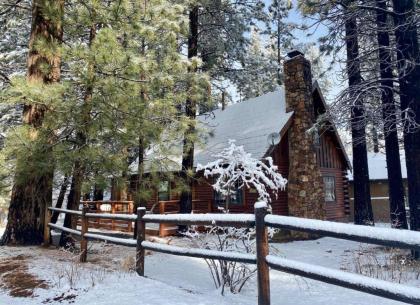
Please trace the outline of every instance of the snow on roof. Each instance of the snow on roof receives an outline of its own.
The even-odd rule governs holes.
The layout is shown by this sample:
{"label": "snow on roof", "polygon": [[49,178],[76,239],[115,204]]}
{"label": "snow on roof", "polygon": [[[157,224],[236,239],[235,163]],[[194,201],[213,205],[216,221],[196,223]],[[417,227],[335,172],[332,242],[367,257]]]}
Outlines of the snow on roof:
{"label": "snow on roof", "polygon": [[[195,146],[194,167],[199,163],[203,165],[215,160],[215,155],[220,152],[229,145],[229,139],[236,140],[235,144],[244,146],[245,151],[252,154],[252,157],[259,159],[263,158],[269,149],[268,135],[275,133],[280,133],[287,125],[293,114],[293,112],[286,113],[286,107],[284,87],[279,87],[276,91],[238,103],[231,105],[224,110],[219,109],[197,116],[199,128],[205,131],[202,136],[203,144],[199,144]],[[152,169],[146,160],[145,166],[145,171],[147,172],[156,170],[161,171],[177,171],[181,169],[182,141],[167,145],[172,146],[172,156],[164,156],[150,149],[146,154],[146,159],[155,161],[160,167]],[[132,173],[136,173],[138,160],[129,166]],[[160,158],[163,162],[157,162]]]}
{"label": "snow on roof", "polygon": [[[370,180],[387,180],[388,178],[387,172],[386,155],[383,153],[377,153],[369,152],[368,155],[369,177]],[[400,151],[402,177],[407,179],[407,174],[405,160],[404,152]],[[349,172],[349,180],[352,181],[354,176]]]}
{"label": "snow on roof", "polygon": [[267,152],[270,147],[268,140],[268,136],[272,133],[280,133],[282,129],[286,126],[291,117],[293,112],[286,113],[285,98],[284,87],[280,87],[278,90],[249,100],[231,105],[224,110],[218,109],[212,112],[201,115],[198,118],[201,124],[210,132],[206,138],[204,147],[197,147],[195,155],[195,167],[198,163],[205,164],[214,160],[214,155],[219,152],[229,144],[229,139],[237,140],[235,144],[244,146],[245,151],[252,154],[254,158],[261,159]]}

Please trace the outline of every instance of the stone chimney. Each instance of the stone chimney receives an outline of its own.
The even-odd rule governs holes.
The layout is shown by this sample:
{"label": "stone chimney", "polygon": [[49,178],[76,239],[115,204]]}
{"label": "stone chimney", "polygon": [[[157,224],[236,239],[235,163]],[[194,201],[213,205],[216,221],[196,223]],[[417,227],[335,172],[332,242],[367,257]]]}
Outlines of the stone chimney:
{"label": "stone chimney", "polygon": [[292,216],[319,219],[325,219],[325,209],[324,211],[325,200],[323,180],[317,160],[313,136],[307,132],[312,126],[315,121],[315,114],[312,94],[313,90],[312,83],[311,67],[310,63],[300,51],[293,51],[288,54],[289,58],[284,65],[286,105],[286,112],[294,111],[293,123],[289,129],[288,140],[289,138],[289,165],[288,188],[287,187],[289,214]]}

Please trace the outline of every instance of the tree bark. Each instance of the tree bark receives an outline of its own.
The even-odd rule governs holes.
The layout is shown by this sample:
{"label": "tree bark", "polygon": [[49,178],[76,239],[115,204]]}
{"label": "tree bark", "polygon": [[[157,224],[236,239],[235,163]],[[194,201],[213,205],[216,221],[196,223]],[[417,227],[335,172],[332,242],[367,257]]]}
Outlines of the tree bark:
{"label": "tree bark", "polygon": [[93,201],[103,201],[104,197],[104,191],[101,187],[100,189],[99,186],[95,184],[94,188]]}
{"label": "tree bark", "polygon": [[386,1],[382,0],[376,0],[376,6],[381,9],[376,11],[376,16],[378,32],[377,33],[380,73],[380,79],[382,107],[384,122],[384,131],[387,169],[389,185],[389,192],[390,214],[391,223],[393,227],[397,228],[408,229],[405,207],[403,181],[402,177],[397,128],[396,119],[397,121],[396,106],[394,99],[393,90],[392,56],[390,50],[390,39],[387,29],[389,25],[387,18],[387,8]]}
{"label": "tree bark", "polygon": [[278,63],[277,72],[277,83],[280,87],[282,84],[281,63],[281,33],[281,10],[279,1],[278,0],[277,7],[277,65]]}
{"label": "tree bark", "polygon": [[[91,119],[92,99],[94,76],[95,65],[91,61],[88,65],[88,74],[89,80],[85,90],[83,107],[82,111],[83,123],[82,127],[77,131],[76,138],[77,144],[75,149],[79,149],[79,155],[74,163],[72,181],[69,196],[68,195],[67,209],[76,210],[79,208],[83,181],[85,175],[86,167],[82,158],[83,154],[82,151],[87,143],[87,137]],[[75,229],[77,224],[76,218],[69,214],[65,214],[64,226]],[[69,234],[65,232],[62,232],[60,240],[60,246],[66,246],[72,240]],[[96,36],[96,25],[95,23],[90,27],[89,46],[91,46]]]}
{"label": "tree bark", "polygon": [[404,121],[404,144],[407,170],[408,190],[408,198],[410,210],[410,230],[420,230],[420,215],[419,211],[420,203],[420,129],[411,130],[408,123],[407,114],[410,112],[415,115],[414,119],[418,125],[420,122],[420,55],[416,24],[413,22],[415,18],[415,0],[393,0],[395,33],[397,46],[398,69],[399,75],[400,103]]}
{"label": "tree bark", "polygon": [[[195,132],[196,102],[192,99],[188,97],[185,107],[185,115],[190,119],[189,125],[184,134],[182,162],[182,168],[180,173],[181,179],[185,182],[186,186],[181,193],[180,200],[180,213],[191,213],[192,207],[192,196],[193,180],[191,176],[193,172],[194,160],[194,140],[192,139]],[[190,32],[188,42],[188,58],[192,58],[198,56],[198,16],[199,10],[198,5],[192,8],[189,14],[189,24]]]}
{"label": "tree bark", "polygon": [[[371,203],[370,188],[366,139],[366,130],[365,111],[363,101],[359,98],[355,100],[351,110],[351,127],[352,137],[353,159],[354,193],[354,220],[356,224],[372,225],[374,222]],[[358,33],[356,17],[350,11],[345,24],[345,38],[347,54],[347,71],[349,82],[349,86],[350,94],[354,93],[362,82],[359,57]]]}
{"label": "tree bark", "polygon": [[[42,139],[40,133],[45,115],[48,110],[45,105],[37,104],[25,104],[23,111],[23,123],[29,127],[31,140],[35,143],[41,141],[46,143],[37,143],[36,155],[18,156],[14,183],[11,196],[7,226],[1,242],[3,244],[40,244],[43,240],[43,234],[46,208],[52,205],[52,192],[53,172],[52,151],[47,139]],[[36,47],[38,41],[42,40],[52,45],[61,43],[62,37],[62,20],[64,5],[64,0],[33,0],[32,5],[32,19],[27,66],[27,83],[52,84],[60,82],[61,59],[59,54],[43,54]],[[43,6],[54,7],[59,16],[49,17]],[[43,168],[39,168],[39,164],[43,164]]]}
{"label": "tree bark", "polygon": [[[55,207],[58,208],[62,208],[62,207],[67,190],[69,182],[69,177],[66,175],[60,188],[59,197],[58,195],[57,201]],[[56,223],[58,219],[60,213],[58,212],[53,212],[51,219],[51,223]]]}

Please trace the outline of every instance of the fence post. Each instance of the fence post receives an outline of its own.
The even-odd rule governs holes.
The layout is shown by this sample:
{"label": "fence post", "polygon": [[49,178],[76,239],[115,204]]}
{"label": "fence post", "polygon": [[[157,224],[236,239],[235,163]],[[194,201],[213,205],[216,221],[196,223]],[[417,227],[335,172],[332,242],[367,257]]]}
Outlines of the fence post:
{"label": "fence post", "polygon": [[264,217],[267,215],[267,204],[264,202],[257,202],[255,205],[255,216],[256,238],[257,265],[258,291],[258,305],[270,305],[270,288],[269,271],[269,267],[266,261],[266,257],[269,253],[268,238],[267,228],[265,225]]}
{"label": "fence post", "polygon": [[87,219],[86,214],[88,211],[88,206],[84,205],[83,206],[82,210],[81,223],[81,245],[80,262],[82,262],[82,263],[87,261],[87,243],[88,243],[87,239],[85,235],[88,231],[88,217]]}
{"label": "fence post", "polygon": [[51,231],[48,224],[51,222],[51,211],[49,210],[49,206],[47,206],[45,211],[44,220],[44,234],[43,243],[44,247],[49,247],[51,239]]}
{"label": "fence post", "polygon": [[136,257],[136,271],[140,276],[144,276],[144,269],[145,251],[143,247],[142,248],[142,243],[145,239],[145,223],[143,220],[143,216],[144,216],[146,212],[146,208],[144,207],[139,207],[137,210],[137,236]]}

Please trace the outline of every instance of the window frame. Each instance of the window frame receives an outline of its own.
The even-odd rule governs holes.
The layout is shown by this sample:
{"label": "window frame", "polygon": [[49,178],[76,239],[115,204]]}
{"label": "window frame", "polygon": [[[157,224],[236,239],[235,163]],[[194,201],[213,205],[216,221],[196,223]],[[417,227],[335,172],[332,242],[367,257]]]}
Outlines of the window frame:
{"label": "window frame", "polygon": [[[334,175],[325,175],[323,176],[324,190],[325,202],[328,203],[335,203],[337,202],[336,185],[336,176]],[[329,182],[325,180],[331,179],[332,184],[333,188],[331,189],[327,189],[327,183],[329,183]],[[326,192],[331,191],[332,191],[332,196],[328,196],[329,194]],[[327,199],[331,197],[332,199],[333,200],[329,200]]]}
{"label": "window frame", "polygon": [[[235,206],[239,207],[240,206],[244,206],[245,204],[244,199],[244,187],[240,188],[238,188],[238,182],[236,187],[236,194],[235,198],[231,198],[230,204],[230,207]],[[221,193],[214,190],[213,195],[213,201],[215,206],[218,207],[224,207],[226,203],[226,197],[221,194]]]}
{"label": "window frame", "polygon": [[[171,185],[169,180],[162,180],[164,181],[160,181],[158,186],[157,195],[158,202],[163,201],[169,201],[171,197],[170,198],[171,192]],[[161,187],[163,183],[167,183],[167,190],[165,191],[161,191]],[[167,199],[161,199],[161,194],[167,194]]]}

